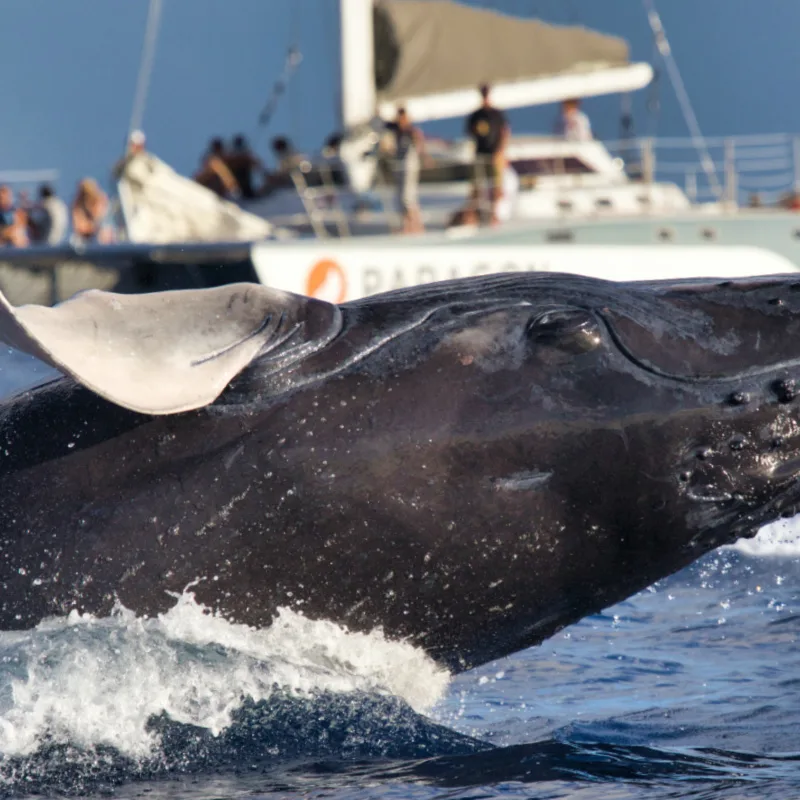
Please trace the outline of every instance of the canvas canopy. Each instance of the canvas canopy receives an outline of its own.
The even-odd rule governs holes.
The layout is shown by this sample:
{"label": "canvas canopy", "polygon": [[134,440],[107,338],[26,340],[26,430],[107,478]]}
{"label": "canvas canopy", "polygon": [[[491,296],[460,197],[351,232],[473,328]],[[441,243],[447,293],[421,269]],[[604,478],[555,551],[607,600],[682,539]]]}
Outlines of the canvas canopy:
{"label": "canvas canopy", "polygon": [[494,11],[466,6],[450,0],[376,0],[374,10],[375,73],[378,103],[383,103],[452,92],[486,83],[495,84],[532,80],[625,67],[629,62],[628,45],[623,39],[599,33],[580,26],[559,26],[535,20],[512,17]]}

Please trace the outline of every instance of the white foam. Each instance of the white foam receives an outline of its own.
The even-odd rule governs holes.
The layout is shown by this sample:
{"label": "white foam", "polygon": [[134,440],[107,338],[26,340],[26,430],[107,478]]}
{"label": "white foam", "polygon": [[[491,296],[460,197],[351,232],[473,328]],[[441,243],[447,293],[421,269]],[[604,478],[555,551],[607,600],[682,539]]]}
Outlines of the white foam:
{"label": "white foam", "polygon": [[144,620],[119,607],[110,618],[98,619],[89,615],[47,620],[31,631],[20,634],[2,634],[6,654],[12,648],[25,656],[27,674],[11,681],[12,698],[0,702],[0,753],[26,755],[37,749],[44,735],[84,747],[107,743],[133,758],[149,755],[158,744],[157,736],[145,729],[150,716],[166,711],[175,721],[206,727],[216,735],[231,723],[231,715],[248,695],[257,701],[268,698],[276,687],[300,694],[318,691],[348,692],[360,690],[388,693],[402,697],[418,712],[426,712],[443,696],[451,677],[420,650],[406,643],[388,641],[379,631],[363,634],[349,632],[332,623],[312,621],[285,608],[271,627],[261,630],[226,622],[195,602],[191,594],[183,594],[174,608],[156,619]]}
{"label": "white foam", "polygon": [[790,557],[800,556],[800,516],[796,516],[790,519],[779,520],[761,529],[756,536],[751,539],[740,539],[730,547],[747,555],[765,557],[773,556]]}

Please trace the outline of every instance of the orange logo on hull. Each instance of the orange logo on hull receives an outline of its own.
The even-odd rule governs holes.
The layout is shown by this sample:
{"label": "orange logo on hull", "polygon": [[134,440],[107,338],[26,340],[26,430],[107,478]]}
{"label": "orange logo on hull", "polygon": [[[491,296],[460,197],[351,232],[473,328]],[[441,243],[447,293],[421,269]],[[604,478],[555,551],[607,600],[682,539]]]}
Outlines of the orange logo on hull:
{"label": "orange logo on hull", "polygon": [[308,274],[306,282],[306,295],[332,303],[340,303],[344,301],[347,293],[347,285],[344,272],[337,262],[330,259],[324,259],[317,262],[312,268]]}

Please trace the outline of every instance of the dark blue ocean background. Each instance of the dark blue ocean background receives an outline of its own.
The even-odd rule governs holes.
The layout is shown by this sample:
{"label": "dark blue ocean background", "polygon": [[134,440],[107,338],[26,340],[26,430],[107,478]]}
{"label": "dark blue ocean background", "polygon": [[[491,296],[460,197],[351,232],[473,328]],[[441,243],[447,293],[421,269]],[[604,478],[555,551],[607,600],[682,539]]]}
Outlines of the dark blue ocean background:
{"label": "dark blue ocean background", "polygon": [[[49,620],[32,631],[0,634],[0,791],[3,795],[216,798],[222,797],[427,798],[691,798],[791,797],[800,783],[800,558],[799,529],[792,520],[779,523],[745,546],[723,549],[618,605],[569,628],[542,645],[449,679],[415,649],[386,642],[381,635],[353,637],[336,627],[286,613],[269,631],[254,631],[205,615],[188,594],[165,617],[144,622],[122,608],[110,619],[77,618]],[[5,350],[0,356],[0,385],[6,394],[54,375],[36,362]]]}

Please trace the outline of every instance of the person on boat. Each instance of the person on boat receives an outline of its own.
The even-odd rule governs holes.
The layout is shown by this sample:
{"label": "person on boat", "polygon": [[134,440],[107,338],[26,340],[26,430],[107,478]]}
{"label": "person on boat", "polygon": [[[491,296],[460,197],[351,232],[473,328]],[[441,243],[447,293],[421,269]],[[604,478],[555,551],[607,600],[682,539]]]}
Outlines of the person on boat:
{"label": "person on boat", "polygon": [[593,137],[588,116],[580,110],[580,103],[578,99],[572,98],[564,101],[554,126],[554,133],[568,141],[590,141]]}
{"label": "person on boat", "polygon": [[283,136],[279,136],[272,139],[271,143],[271,147],[276,159],[278,172],[289,172],[300,164],[304,159],[303,154],[298,153],[289,139]]}
{"label": "person on boat", "polygon": [[137,129],[132,131],[129,135],[125,154],[116,162],[112,168],[112,175],[115,180],[119,180],[124,172],[126,167],[132,159],[146,152],[146,137],[143,131]]}
{"label": "person on boat", "polygon": [[39,198],[38,203],[30,210],[28,222],[28,229],[31,242],[53,246],[60,244],[66,237],[69,219],[69,213],[65,202],[57,196],[52,186],[44,184],[40,186],[38,194]]}
{"label": "person on boat", "polygon": [[112,229],[108,221],[109,207],[108,197],[93,178],[85,178],[79,182],[76,193],[72,203],[71,212],[73,233],[80,241],[87,243],[91,242],[105,244],[112,242],[114,238]]}
{"label": "person on boat", "polygon": [[491,88],[487,83],[478,88],[482,99],[481,106],[468,117],[466,123],[466,132],[473,140],[475,147],[475,158],[473,170],[473,194],[480,194],[480,187],[488,181],[490,189],[491,219],[493,224],[498,222],[496,207],[502,195],[502,182],[506,161],[506,150],[510,135],[510,128],[506,118],[502,111],[492,106],[490,99]]}
{"label": "person on boat", "polygon": [[390,136],[389,146],[394,165],[392,170],[397,191],[397,202],[403,217],[403,233],[420,233],[424,231],[419,204],[418,193],[420,160],[426,158],[424,136],[421,130],[412,124],[406,109],[401,107],[397,111],[395,120],[386,124],[386,129]]}
{"label": "person on boat", "polygon": [[27,215],[24,209],[15,207],[13,190],[7,185],[0,185],[0,246],[25,247],[29,244],[26,229]]}
{"label": "person on boat", "polygon": [[[474,187],[465,206],[454,213],[447,223],[447,228],[458,227],[476,227],[487,222],[487,218],[485,198]],[[495,211],[496,217],[499,222],[506,222],[512,218],[515,210],[519,187],[519,177],[516,171],[510,164],[506,164],[502,178],[502,195],[496,204]]]}
{"label": "person on boat", "polygon": [[261,161],[252,153],[244,136],[240,134],[234,137],[232,148],[225,156],[225,162],[237,183],[243,199],[252,199],[259,196],[260,192],[254,188],[254,173],[259,172],[263,179],[266,175],[265,168]]}
{"label": "person on boat", "polygon": [[223,199],[236,199],[240,194],[239,185],[226,163],[225,157],[226,155],[222,138],[213,138],[200,168],[194,175],[194,180],[201,185],[212,191]]}

